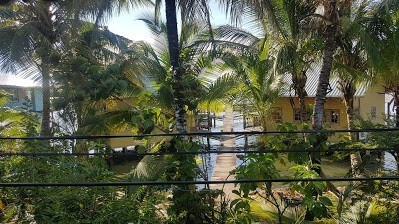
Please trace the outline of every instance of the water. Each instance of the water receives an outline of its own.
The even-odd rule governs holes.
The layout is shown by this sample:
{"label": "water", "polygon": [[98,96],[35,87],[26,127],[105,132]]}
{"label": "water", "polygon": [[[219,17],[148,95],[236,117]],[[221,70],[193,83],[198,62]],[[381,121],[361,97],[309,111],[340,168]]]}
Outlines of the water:
{"label": "water", "polygon": [[[202,171],[205,172],[206,170],[206,177],[202,177],[198,180],[203,180],[206,178],[211,179],[214,167],[216,162],[217,154],[213,153],[211,154],[204,154],[200,156],[201,161],[205,161],[207,163],[200,166]],[[244,131],[243,126],[243,117],[236,112],[234,112],[234,126],[233,131],[238,131],[236,132]],[[220,140],[211,138],[210,143],[211,150],[220,150]],[[223,125],[223,120],[218,120],[217,118],[216,122],[216,126],[211,128],[211,132],[221,132]],[[244,136],[237,136],[235,140],[236,147],[244,147],[245,143],[245,139]],[[256,136],[248,136],[248,144],[250,145],[256,143]],[[199,139],[200,143],[206,146],[207,142],[206,136]],[[243,161],[241,159],[237,158],[237,165],[241,165]],[[218,114],[218,117],[222,117],[225,113],[220,113],[222,114]],[[239,155],[245,155],[242,153],[236,153]],[[225,131],[230,131],[229,129]],[[206,167],[203,166],[206,165]]]}
{"label": "water", "polygon": [[397,167],[395,159],[392,155],[393,154],[391,154],[387,152],[385,152],[383,156],[384,156],[384,164],[383,166],[384,170],[393,172],[396,171],[397,171]]}
{"label": "water", "polygon": [[[201,170],[205,176],[198,178],[199,181],[208,180],[210,180],[212,176],[213,171],[216,161],[217,154],[212,153],[214,154],[203,154],[199,155],[199,159],[201,160],[202,164],[199,166]],[[210,150],[219,150],[220,148],[220,140],[211,137],[209,140],[210,144]],[[211,128],[211,132],[221,132],[223,124],[223,120],[219,119],[216,119],[215,125],[216,126]],[[202,137],[198,140],[201,145],[207,147],[207,139],[206,137]],[[221,116],[224,114],[220,114],[217,116]],[[197,186],[201,188],[204,186]]]}
{"label": "water", "polygon": [[[324,160],[324,165],[326,169],[326,175],[334,177],[341,177],[345,176],[350,167],[350,164],[345,162],[343,166],[343,162],[337,161],[331,161],[328,163]],[[201,159],[206,162],[206,167],[201,166],[203,171],[206,171],[206,177],[201,178],[198,180],[203,180],[206,178],[209,180],[212,176],[214,166],[215,166],[217,154],[212,154],[205,154],[200,156],[200,160]],[[373,170],[376,170],[378,166],[387,171],[397,171],[396,162],[393,156],[389,153],[385,151],[383,163],[382,165],[380,161],[375,164],[368,164],[374,167]],[[243,126],[243,117],[236,112],[234,112],[234,131],[239,132],[244,131]],[[220,150],[220,140],[210,138],[210,142],[211,150]],[[242,148],[245,144],[245,140],[244,136],[237,136],[235,140],[236,147]],[[223,124],[223,120],[216,120],[216,127],[212,127],[211,132],[221,132]],[[248,145],[252,145],[256,143],[256,136],[248,136]],[[282,176],[287,175],[291,176],[291,173],[287,173],[286,168],[279,166],[279,170],[282,172]],[[199,140],[203,145],[207,144],[206,138],[204,137]],[[237,164],[238,166],[244,162],[239,158],[237,158]],[[244,153],[237,153],[237,155],[244,155]],[[218,115],[219,116],[223,116],[223,113]]]}

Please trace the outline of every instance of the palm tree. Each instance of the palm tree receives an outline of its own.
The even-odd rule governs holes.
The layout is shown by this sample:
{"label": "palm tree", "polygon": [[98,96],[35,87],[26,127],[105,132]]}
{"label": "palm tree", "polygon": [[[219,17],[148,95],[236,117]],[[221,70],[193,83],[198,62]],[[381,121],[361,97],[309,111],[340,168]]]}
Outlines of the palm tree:
{"label": "palm tree", "polygon": [[[211,59],[204,52],[209,44],[207,26],[205,23],[192,21],[186,24],[181,30],[178,44],[179,52],[179,58],[180,72],[182,75],[180,84],[183,88],[181,91],[182,95],[179,100],[185,105],[189,111],[195,111],[200,101],[204,101],[205,87],[201,80],[203,76],[204,71],[211,66]],[[155,40],[154,46],[144,43],[140,43],[141,49],[136,55],[141,58],[142,63],[140,69],[144,76],[148,77],[152,83],[152,87],[156,92],[157,101],[162,109],[173,114],[173,110],[176,106],[176,97],[174,93],[175,81],[171,76],[170,71],[173,67],[169,52],[170,48],[166,49],[164,44],[168,41],[167,30],[167,25],[154,19],[142,19],[151,31]]]}
{"label": "palm tree", "polygon": [[399,5],[397,1],[389,0],[385,0],[377,4],[373,15],[366,29],[366,33],[364,41],[370,63],[373,71],[374,71],[376,80],[384,86],[386,93],[390,94],[393,98],[396,116],[396,127],[399,127],[399,59],[398,55],[399,49],[399,28],[396,14],[399,10]]}
{"label": "palm tree", "polygon": [[[291,86],[299,100],[300,116],[302,122],[306,122],[308,118],[305,100],[307,93],[305,89],[307,78],[306,74],[311,64],[313,64],[317,59],[318,43],[320,42],[320,38],[311,31],[311,26],[309,22],[316,9],[314,5],[304,2],[291,0],[289,1],[283,1],[281,9],[277,11],[281,16],[276,17],[276,21],[278,22],[280,32],[274,34],[278,40],[276,62],[278,72],[283,74],[287,73],[291,73],[292,82]],[[270,18],[268,23],[271,23]]]}
{"label": "palm tree", "polygon": [[16,1],[13,5],[1,7],[0,20],[1,24],[0,33],[1,46],[0,47],[0,58],[1,70],[7,72],[18,73],[22,73],[27,76],[33,76],[37,79],[41,79],[42,83],[43,99],[43,105],[41,134],[45,136],[51,135],[50,124],[50,83],[52,70],[58,62],[61,45],[66,42],[69,36],[67,30],[71,30],[72,34],[74,29],[70,29],[73,23],[78,23],[81,17],[89,15],[93,16],[98,15],[101,19],[105,12],[112,12],[115,6],[121,8],[131,4],[145,2],[140,0],[134,1],[101,1],[102,4],[96,1],[53,1],[37,0],[35,1]]}
{"label": "palm tree", "polygon": [[1,44],[0,49],[1,70],[8,72],[17,72],[28,67],[33,68],[38,75],[39,73],[42,80],[43,101],[42,124],[41,134],[46,136],[50,136],[50,76],[52,63],[56,63],[58,51],[55,46],[57,41],[65,28],[64,25],[57,25],[55,20],[51,17],[64,18],[62,10],[58,10],[52,11],[50,2],[39,1],[41,2],[18,3],[9,7],[2,7],[0,20],[2,24],[0,31]]}
{"label": "palm tree", "polygon": [[[138,60],[129,54],[135,43],[123,37],[110,32],[106,27],[95,27],[95,24],[85,23],[76,33],[75,37],[67,43],[69,51],[64,53],[61,58],[61,63],[54,70],[53,77],[55,85],[59,87],[54,90],[53,95],[53,106],[58,111],[61,118],[65,118],[64,122],[70,123],[75,129],[71,134],[75,134],[75,131],[82,131],[85,126],[91,126],[90,132],[85,131],[84,134],[93,133],[98,133],[98,126],[102,130],[101,134],[109,134],[109,125],[105,125],[110,119],[105,118],[101,120],[96,120],[94,124],[88,124],[88,121],[95,119],[95,115],[104,110],[104,107],[108,109],[115,107],[118,103],[126,105],[130,113],[138,113],[138,109],[133,103],[126,99],[133,95],[140,95],[144,87],[141,75],[137,70],[135,66]],[[93,35],[96,35],[96,40],[93,44]],[[119,125],[121,122],[115,122]]]}
{"label": "palm tree", "polygon": [[225,70],[240,83],[237,89],[241,90],[243,100],[240,100],[244,103],[249,103],[257,113],[260,119],[262,129],[266,132],[271,105],[277,97],[280,91],[280,80],[275,75],[273,71],[274,59],[269,54],[269,39],[263,38],[260,39],[253,35],[243,30],[228,26],[222,26],[217,29],[214,43],[219,47],[217,51],[222,51],[216,56],[222,60],[222,67],[224,66]]}
{"label": "palm tree", "polygon": [[[184,101],[182,100],[184,96],[182,92],[183,91],[182,80],[184,71],[180,68],[179,55],[180,50],[179,47],[179,42],[176,12],[176,0],[165,0],[165,13],[166,17],[167,39],[169,52],[169,56],[171,64],[171,73],[173,76],[173,91],[174,105],[176,124],[176,129],[178,133],[186,133],[186,124],[185,115],[186,113]],[[207,21],[208,28],[211,28],[208,4],[208,0],[203,0],[199,1],[193,0],[182,0],[178,2],[178,6],[181,10],[182,28],[184,28],[188,22],[192,21],[198,17],[203,18]],[[161,3],[161,0],[156,0],[155,5],[155,13],[158,17]]]}
{"label": "palm tree", "polygon": [[[324,112],[324,105],[328,89],[334,55],[336,48],[336,38],[337,28],[339,24],[339,19],[338,14],[339,8],[338,4],[346,5],[348,1],[343,1],[338,3],[336,0],[324,0],[321,5],[324,7],[324,15],[320,15],[324,18],[325,25],[324,38],[325,36],[322,65],[320,73],[319,78],[316,94],[314,107],[313,114],[313,129],[316,131],[320,131],[322,128]],[[316,143],[316,148],[320,147]]]}
{"label": "palm tree", "polygon": [[[343,95],[343,99],[346,107],[347,119],[347,129],[349,130],[354,128],[355,113],[354,108],[354,98],[358,85],[364,85],[367,80],[368,66],[367,66],[365,50],[360,39],[364,32],[363,26],[367,19],[367,14],[368,1],[363,1],[355,4],[351,4],[350,8],[342,16],[347,22],[341,25],[337,33],[337,50],[334,64],[333,65],[333,75],[337,75],[339,88]],[[359,175],[359,167],[362,162],[360,152],[354,152],[350,154],[351,162],[351,166],[352,174],[356,176]],[[349,135],[351,139],[356,140],[356,133],[351,132]]]}

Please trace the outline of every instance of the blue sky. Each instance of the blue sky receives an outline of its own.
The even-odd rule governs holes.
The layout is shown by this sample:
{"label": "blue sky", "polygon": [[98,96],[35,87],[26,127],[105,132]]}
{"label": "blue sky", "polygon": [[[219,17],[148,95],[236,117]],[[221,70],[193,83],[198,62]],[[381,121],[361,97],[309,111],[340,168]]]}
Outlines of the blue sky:
{"label": "blue sky", "polygon": [[[136,20],[139,18],[143,18],[143,15],[148,14],[152,14],[154,9],[152,8],[138,8],[140,9],[133,10],[129,12],[122,12],[119,16],[115,16],[108,21],[107,25],[110,31],[128,38],[132,40],[144,40],[151,43],[151,34],[142,21]],[[211,21],[213,26],[217,26],[229,23],[227,18],[226,18],[225,14],[222,9],[220,9],[218,5],[215,1],[211,1],[210,5],[211,15]]]}

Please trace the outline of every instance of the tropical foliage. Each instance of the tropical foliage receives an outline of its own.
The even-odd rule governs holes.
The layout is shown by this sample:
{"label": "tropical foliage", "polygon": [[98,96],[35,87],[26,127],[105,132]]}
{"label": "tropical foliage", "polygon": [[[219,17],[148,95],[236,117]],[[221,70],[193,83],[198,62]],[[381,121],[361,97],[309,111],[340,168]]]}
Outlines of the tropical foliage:
{"label": "tropical foliage", "polygon": [[[382,147],[393,156],[398,166],[397,131],[371,134],[361,142],[354,134],[345,136],[337,145],[323,129],[323,110],[331,74],[337,76],[348,116],[347,128],[383,128],[355,116],[354,99],[357,88],[375,82],[382,84],[393,99],[396,109],[395,127],[399,127],[398,54],[399,50],[398,1],[392,0],[371,1],[299,0],[224,0],[218,2],[234,24],[212,28],[210,0],[156,0],[52,1],[44,0],[0,1],[0,71],[41,80],[43,95],[43,113],[29,111],[29,99],[25,108],[9,108],[9,93],[0,89],[0,185],[7,186],[0,189],[0,220],[5,223],[249,223],[398,223],[398,180],[341,183],[338,189],[329,182],[312,180],[326,177],[325,161],[350,159],[351,169],[347,175],[358,177],[397,175],[397,167],[384,173],[364,171],[367,162],[380,155],[361,151]],[[300,102],[300,124],[277,123],[278,134],[260,135],[253,147],[257,152],[238,156],[239,166],[229,173],[239,182],[231,193],[214,190],[209,184],[195,185],[193,181],[208,180],[213,157],[208,152],[211,139],[221,140],[214,136],[207,136],[208,148],[200,144],[205,138],[156,135],[183,133],[203,120],[198,120],[187,125],[186,120],[194,121],[197,115],[206,116],[210,132],[212,113],[222,112],[227,106],[259,118],[261,130],[266,131],[273,114],[272,105],[280,95],[286,76],[291,78],[291,88]],[[142,41],[135,42],[110,31],[103,23],[110,17],[143,5],[154,7],[154,15],[143,14],[141,20],[152,33],[153,44]],[[313,64],[321,65],[313,112],[313,125],[307,124],[309,115],[305,104],[307,72]],[[132,138],[135,146],[119,150],[112,149],[108,135],[125,132],[138,135]],[[12,187],[12,183],[63,184],[76,186]],[[293,178],[302,180],[287,185],[271,184],[273,178]],[[114,182],[128,186],[88,186],[84,183],[103,184]],[[89,137],[46,138],[59,135],[93,135]],[[252,29],[240,29],[240,24],[247,21]],[[165,7],[166,20],[161,18],[161,7]],[[123,171],[117,169],[121,164],[129,167]],[[164,185],[151,185],[160,180]],[[298,131],[308,132],[299,136]]]}

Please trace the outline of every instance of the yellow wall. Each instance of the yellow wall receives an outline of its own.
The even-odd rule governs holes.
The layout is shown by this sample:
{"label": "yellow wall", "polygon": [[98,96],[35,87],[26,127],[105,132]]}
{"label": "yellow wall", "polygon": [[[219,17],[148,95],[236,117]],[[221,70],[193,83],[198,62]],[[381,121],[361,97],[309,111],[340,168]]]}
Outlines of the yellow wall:
{"label": "yellow wall", "polygon": [[[134,138],[113,138],[109,140],[109,144],[111,148],[118,148],[130,146],[134,146],[139,144],[143,142],[142,141],[133,139]],[[112,135],[132,135],[132,133],[130,130],[127,130],[119,132],[115,133],[110,134]]]}
{"label": "yellow wall", "polygon": [[[111,148],[119,148],[138,145],[142,145],[145,143],[141,140],[139,140],[132,138],[114,138],[109,140],[109,144]],[[198,129],[197,128],[195,120],[195,117],[193,113],[189,112],[186,117],[187,131],[188,132],[194,132]],[[152,137],[149,142],[153,144],[157,143],[161,141],[170,139],[170,137]],[[111,135],[132,135],[132,130],[127,130],[123,131],[111,133]],[[159,134],[164,133],[156,129],[151,133],[154,134]],[[127,105],[123,104],[120,104],[121,107],[125,107]]]}
{"label": "yellow wall", "polygon": [[[384,89],[382,86],[376,85],[372,85],[363,97],[360,97],[355,100],[355,108],[359,111],[359,115],[363,118],[365,119],[369,119],[373,122],[378,123],[384,123],[385,105],[385,98]],[[372,107],[376,108],[375,109],[375,116],[372,116]]]}
{"label": "yellow wall", "polygon": [[[109,144],[111,148],[119,148],[131,146],[140,145],[144,145],[144,142],[145,141],[136,139],[129,137],[125,138],[115,138],[109,139]],[[164,140],[168,140],[171,138],[169,137],[158,136],[156,137],[152,137],[150,138],[148,143],[151,144],[155,144]],[[117,133],[113,133],[110,135],[133,135],[131,131],[129,130],[124,130],[126,131],[115,132]],[[154,130],[152,134],[161,134],[162,132],[155,130]]]}
{"label": "yellow wall", "polygon": [[[330,109],[339,110],[340,114],[339,115],[339,124],[329,124],[331,127],[331,129],[347,129],[347,121],[345,104],[343,102],[341,98],[328,98],[325,103],[325,108],[326,110]],[[290,98],[286,97],[280,97],[272,106],[276,108],[281,108],[282,114],[282,122],[294,123],[294,113],[293,108],[290,102]],[[313,108],[314,98],[306,98],[306,105],[311,108]],[[275,130],[275,122],[270,122],[268,128],[269,131]],[[294,108],[299,108],[299,102],[297,98],[293,98]]]}

